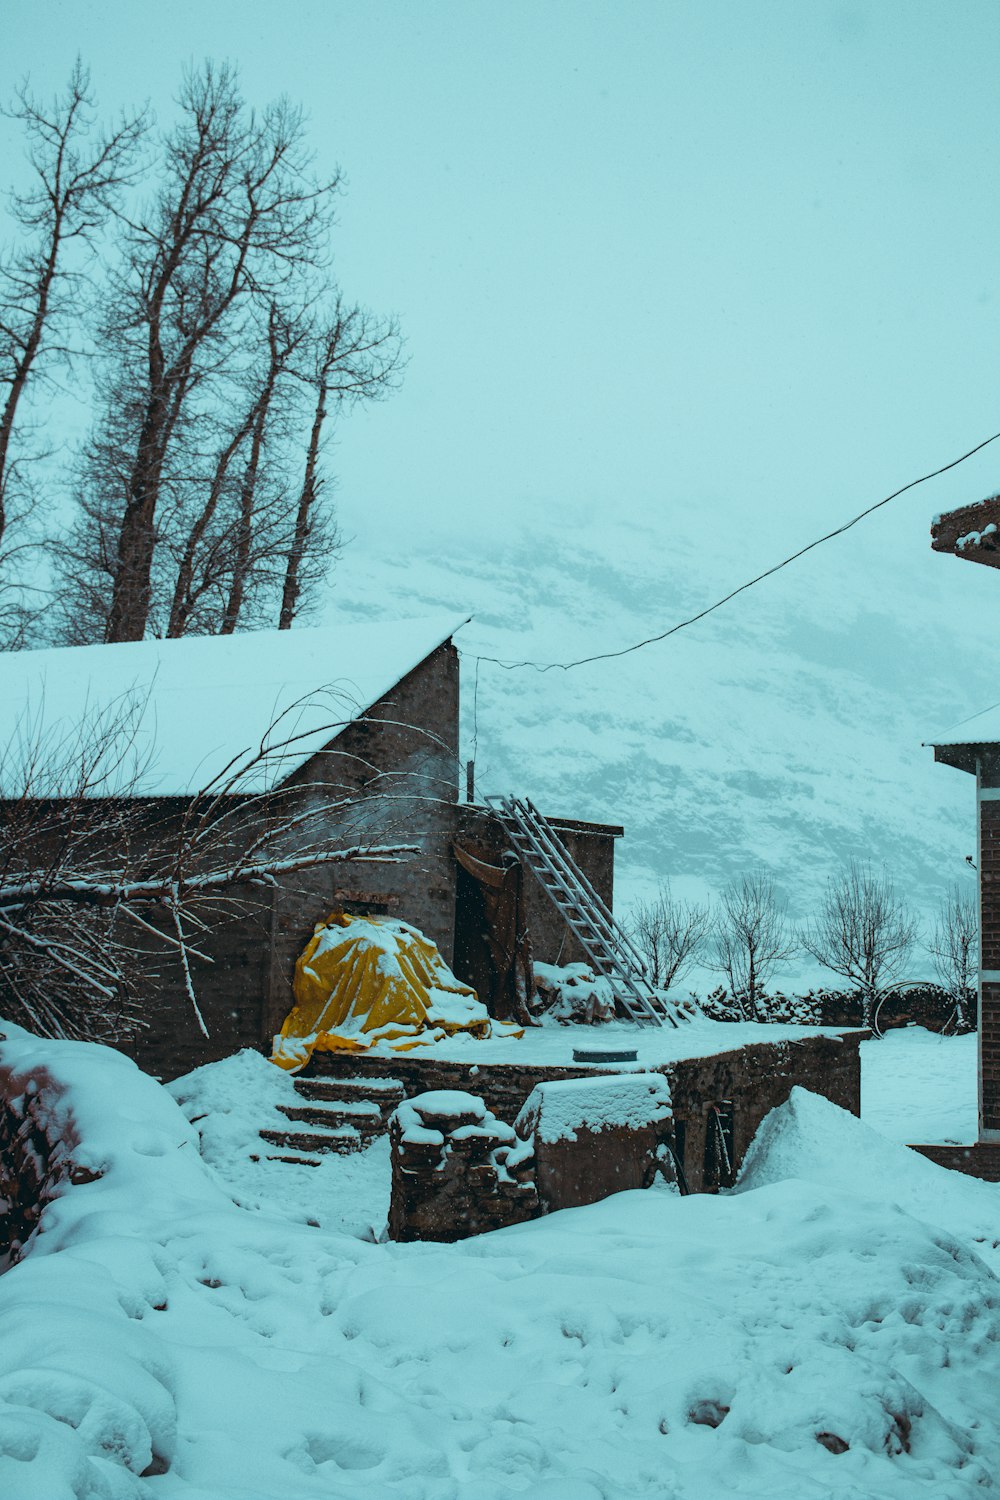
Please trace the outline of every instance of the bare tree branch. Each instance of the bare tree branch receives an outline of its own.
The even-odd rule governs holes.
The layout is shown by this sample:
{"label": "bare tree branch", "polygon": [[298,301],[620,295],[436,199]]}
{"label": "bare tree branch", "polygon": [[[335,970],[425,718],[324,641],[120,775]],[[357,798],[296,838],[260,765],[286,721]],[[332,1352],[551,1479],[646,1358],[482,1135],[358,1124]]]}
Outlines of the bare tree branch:
{"label": "bare tree branch", "polygon": [[632,911],[630,924],[632,936],[647,966],[647,974],[654,987],[666,991],[687,974],[703,950],[710,930],[711,916],[708,906],[675,899],[668,880],[662,886],[653,901],[636,903]]}
{"label": "bare tree branch", "polygon": [[918,933],[918,924],[905,908],[887,871],[875,872],[869,863],[852,860],[847,868],[828,882],[819,914],[802,935],[802,946],[822,965],[853,983],[862,997],[863,1023],[871,1028],[880,991],[902,980]]}
{"label": "bare tree branch", "polygon": [[88,72],[77,59],[65,91],[47,105],[34,98],[25,82],[5,113],[22,124],[27,139],[32,185],[11,197],[12,217],[22,230],[22,239],[0,256],[0,551],[12,517],[26,507],[21,462],[27,458],[20,419],[31,391],[53,361],[72,357],[66,338],[77,317],[86,279],[86,255],[124,187],[133,181],[138,147],[145,130],[145,115],[124,116],[112,130],[97,131]]}
{"label": "bare tree branch", "polygon": [[[201,946],[218,923],[253,911],[252,891],[284,888],[296,873],[338,865],[397,862],[419,853],[419,843],[392,838],[399,778],[377,778],[360,794],[356,777],[287,782],[287,768],[298,761],[304,731],[297,730],[294,708],[277,718],[256,747],[235,758],[195,796],[157,798],[142,794],[151,768],[140,731],[144,702],[131,695],[93,712],[71,728],[45,726],[44,707],[23,718],[0,756],[0,986],[9,1012],[51,1035],[110,1039],[138,1023],[140,1008],[165,966],[177,966],[199,1028],[207,1027],[190,960],[212,961]],[[312,725],[308,733],[335,735],[344,720]]]}
{"label": "bare tree branch", "polygon": [[939,982],[952,998],[955,1006],[955,1021],[959,1030],[969,1030],[978,979],[979,957],[979,924],[975,891],[956,881],[950,885],[940,904],[930,950]]}
{"label": "bare tree branch", "polygon": [[788,932],[786,903],[778,896],[772,877],[761,867],[733,881],[724,888],[712,929],[713,967],[727,979],[732,997],[745,1019],[757,1020],[766,984],[776,968],[794,955],[800,946]]}

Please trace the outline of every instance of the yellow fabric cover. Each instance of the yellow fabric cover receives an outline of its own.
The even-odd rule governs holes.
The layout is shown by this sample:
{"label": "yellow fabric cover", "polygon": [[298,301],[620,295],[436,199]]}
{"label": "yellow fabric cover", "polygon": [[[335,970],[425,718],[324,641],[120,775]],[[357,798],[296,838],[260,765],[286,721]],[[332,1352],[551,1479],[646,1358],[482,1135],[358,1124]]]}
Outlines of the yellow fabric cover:
{"label": "yellow fabric cover", "polygon": [[521,1036],[517,1029],[493,1022],[473,989],[459,982],[445,965],[435,945],[415,928],[395,919],[334,913],[321,923],[296,963],[293,986],[296,1003],[275,1040],[272,1061],[291,1072],[306,1065],[314,1049],[359,1052],[380,1044],[398,1052],[430,1043],[460,1031],[482,1038],[496,1031]]}

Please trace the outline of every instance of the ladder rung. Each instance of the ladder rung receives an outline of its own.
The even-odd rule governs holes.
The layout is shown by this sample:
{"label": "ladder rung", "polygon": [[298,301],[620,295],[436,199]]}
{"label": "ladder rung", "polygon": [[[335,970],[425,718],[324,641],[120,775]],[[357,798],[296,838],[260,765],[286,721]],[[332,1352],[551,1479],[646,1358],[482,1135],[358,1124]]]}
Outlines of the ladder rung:
{"label": "ladder rung", "polygon": [[579,940],[596,971],[609,981],[616,1000],[636,1022],[663,1024],[664,1018],[677,1025],[672,1008],[653,993],[646,976],[640,954],[565,847],[532,803],[512,798],[488,798],[489,804],[499,810],[513,844]]}

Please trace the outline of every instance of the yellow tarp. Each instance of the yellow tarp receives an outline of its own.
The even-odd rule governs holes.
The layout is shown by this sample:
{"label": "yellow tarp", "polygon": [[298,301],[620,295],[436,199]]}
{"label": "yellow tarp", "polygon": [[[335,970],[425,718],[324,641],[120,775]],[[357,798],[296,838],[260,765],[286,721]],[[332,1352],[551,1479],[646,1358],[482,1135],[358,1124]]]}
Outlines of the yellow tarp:
{"label": "yellow tarp", "polygon": [[482,1038],[498,1031],[520,1036],[518,1029],[494,1022],[472,989],[458,981],[444,963],[435,945],[412,926],[395,919],[334,914],[315,927],[313,936],[296,963],[293,986],[296,1003],[275,1040],[272,1061],[292,1072],[306,1065],[314,1049],[359,1052],[380,1044],[402,1052],[461,1031]]}

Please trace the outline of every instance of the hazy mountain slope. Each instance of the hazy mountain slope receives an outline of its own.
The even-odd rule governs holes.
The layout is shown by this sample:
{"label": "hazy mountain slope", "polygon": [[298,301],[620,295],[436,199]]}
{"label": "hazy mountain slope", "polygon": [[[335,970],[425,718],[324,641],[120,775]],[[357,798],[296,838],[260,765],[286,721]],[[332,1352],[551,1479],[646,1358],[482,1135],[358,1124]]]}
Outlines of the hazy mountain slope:
{"label": "hazy mountain slope", "polygon": [[807,915],[829,873],[853,854],[885,862],[917,906],[930,913],[950,877],[971,878],[963,858],[975,849],[973,779],[936,764],[922,740],[991,701],[991,661],[978,646],[991,573],[926,554],[922,527],[901,550],[887,525],[816,553],[672,639],[618,659],[565,671],[505,670],[487,661],[474,658],[565,660],[629,644],[692,614],[775,558],[773,541],[739,546],[730,538],[664,535],[662,527],[621,527],[602,517],[574,527],[543,522],[509,542],[447,544],[404,558],[351,548],[336,577],[336,608],[351,617],[414,613],[417,607],[466,607],[475,619],[458,637],[463,656],[463,761],[475,752],[479,791],[517,789],[549,811],[624,823],[627,837],[619,846],[619,904],[651,891],[663,875],[688,894],[710,891],[759,860],[773,871],[797,916]]}

